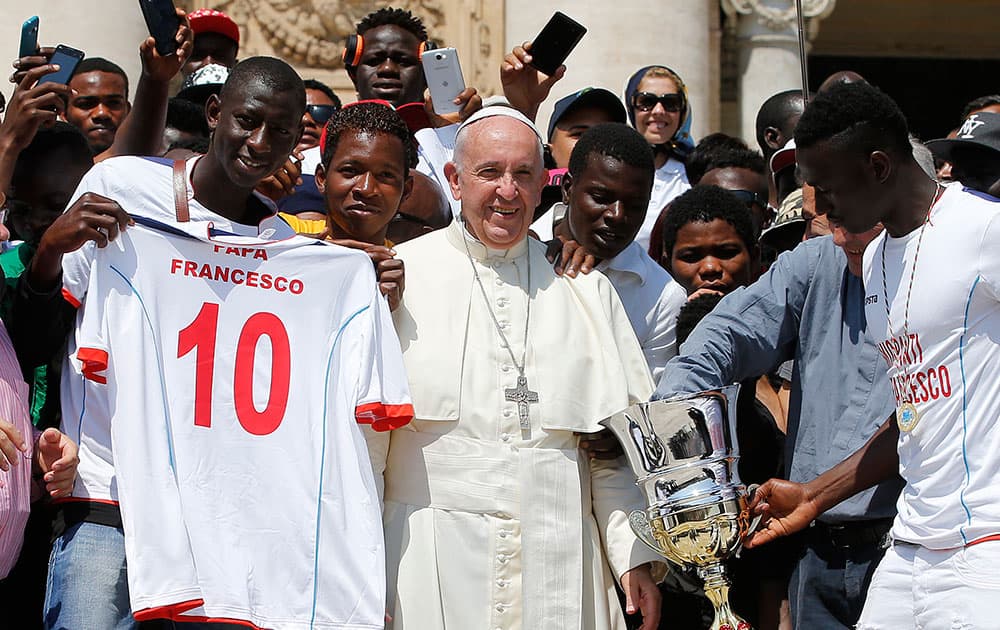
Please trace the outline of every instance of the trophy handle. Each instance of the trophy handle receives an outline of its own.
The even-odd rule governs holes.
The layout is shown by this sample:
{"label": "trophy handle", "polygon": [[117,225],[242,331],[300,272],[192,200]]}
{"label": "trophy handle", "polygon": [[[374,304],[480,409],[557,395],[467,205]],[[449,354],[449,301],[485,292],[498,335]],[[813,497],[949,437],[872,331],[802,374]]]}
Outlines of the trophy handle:
{"label": "trophy handle", "polygon": [[[743,540],[759,528],[763,515],[759,514],[754,517],[750,524],[744,539],[741,539],[739,546],[735,553],[737,558],[739,557],[744,547]],[[748,503],[752,502],[754,496],[758,488],[760,487],[759,484],[750,484],[747,488]]]}
{"label": "trophy handle", "polygon": [[[752,533],[756,531],[761,521],[763,516],[762,514],[758,514],[751,522],[748,533]],[[760,486],[759,484],[751,484],[748,488],[748,498],[750,502],[752,502],[756,493]]]}
{"label": "trophy handle", "polygon": [[658,554],[663,555],[663,552],[657,544],[652,534],[652,531],[647,514],[641,510],[634,510],[629,515],[629,523],[633,531],[639,540],[652,550]]}

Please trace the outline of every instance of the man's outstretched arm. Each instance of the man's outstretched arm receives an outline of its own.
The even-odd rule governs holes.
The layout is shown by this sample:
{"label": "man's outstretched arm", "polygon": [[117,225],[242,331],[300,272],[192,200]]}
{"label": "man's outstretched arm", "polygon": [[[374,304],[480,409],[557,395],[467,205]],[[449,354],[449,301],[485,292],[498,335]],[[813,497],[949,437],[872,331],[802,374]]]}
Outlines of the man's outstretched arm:
{"label": "man's outstretched arm", "polygon": [[109,157],[125,155],[159,155],[166,119],[170,80],[178,73],[193,49],[193,33],[183,11],[178,9],[177,14],[181,22],[175,35],[176,51],[168,55],[161,55],[156,51],[154,38],[148,37],[140,46],[140,57],[142,64],[142,73],[136,89],[134,105],[117,132],[113,146],[96,156],[95,161],[101,161]]}
{"label": "man's outstretched arm", "polygon": [[899,434],[894,413],[860,449],[839,464],[809,482],[803,484],[779,479],[771,479],[759,487],[750,508],[763,517],[763,527],[752,535],[747,541],[747,547],[755,547],[804,529],[822,513],[854,495],[889,479],[898,472],[899,465],[897,443]]}

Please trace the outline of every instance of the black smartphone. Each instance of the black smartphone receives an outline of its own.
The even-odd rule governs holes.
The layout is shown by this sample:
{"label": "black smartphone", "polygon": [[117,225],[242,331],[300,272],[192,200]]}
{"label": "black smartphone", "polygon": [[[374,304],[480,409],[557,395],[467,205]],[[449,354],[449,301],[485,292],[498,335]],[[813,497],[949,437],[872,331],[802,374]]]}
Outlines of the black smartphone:
{"label": "black smartphone", "polygon": [[160,56],[172,55],[177,49],[176,34],[181,22],[177,14],[172,0],[139,0],[139,2],[148,31],[155,41],[155,49]]}
{"label": "black smartphone", "polygon": [[49,62],[51,64],[57,64],[61,68],[57,71],[43,76],[38,83],[53,82],[67,84],[73,75],[78,64],[84,57],[84,52],[74,48],[60,44],[56,49]]}
{"label": "black smartphone", "polygon": [[38,48],[37,40],[39,25],[39,20],[38,16],[32,16],[22,24],[18,59],[37,54]]}
{"label": "black smartphone", "polygon": [[566,59],[582,38],[587,29],[576,21],[557,10],[537,36],[532,43],[530,53],[532,57],[531,65],[540,71],[551,76]]}

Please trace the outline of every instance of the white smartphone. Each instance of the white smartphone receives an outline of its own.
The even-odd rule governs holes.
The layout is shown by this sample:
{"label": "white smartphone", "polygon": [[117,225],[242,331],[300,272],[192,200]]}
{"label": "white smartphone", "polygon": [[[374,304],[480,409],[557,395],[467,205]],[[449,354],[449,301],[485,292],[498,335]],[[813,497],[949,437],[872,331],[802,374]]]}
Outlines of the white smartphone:
{"label": "white smartphone", "polygon": [[460,106],[455,104],[454,100],[465,88],[458,55],[455,48],[440,48],[422,52],[421,59],[426,81],[433,102],[434,110],[439,114],[454,113],[460,111]]}

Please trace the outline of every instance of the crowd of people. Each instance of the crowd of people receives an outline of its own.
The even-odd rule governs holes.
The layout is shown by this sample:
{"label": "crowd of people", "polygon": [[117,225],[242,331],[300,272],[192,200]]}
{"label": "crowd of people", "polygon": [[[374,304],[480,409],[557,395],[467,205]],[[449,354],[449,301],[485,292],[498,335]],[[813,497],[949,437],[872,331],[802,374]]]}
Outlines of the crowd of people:
{"label": "crowd of people", "polygon": [[86,57],[66,84],[39,80],[56,70],[47,46],[14,62],[14,90],[0,124],[0,271],[0,600],[4,627],[88,630],[143,628],[546,628],[604,630],[710,627],[713,612],[694,573],[663,558],[636,539],[627,515],[646,506],[619,444],[599,423],[631,404],[741,384],[737,412],[741,479],[759,485],[750,508],[762,521],[732,565],[734,609],[756,628],[995,628],[990,597],[1000,590],[1000,497],[995,493],[1000,438],[989,420],[1000,414],[1000,232],[1000,95],[970,101],[947,138],[922,141],[910,134],[901,106],[855,72],[838,72],[812,94],[782,90],[759,105],[754,146],[723,133],[692,137],[693,110],[682,77],[665,65],[644,66],[625,79],[624,99],[598,85],[559,97],[545,130],[535,118],[572,66],[549,75],[534,69],[529,42],[510,50],[499,69],[503,94],[484,98],[471,86],[456,96],[452,115],[436,113],[419,60],[429,40],[419,15],[384,7],[361,19],[343,57],[358,100],[344,104],[330,88],[273,57],[240,58],[239,26],[219,10],[180,11],[175,53],[161,54],[152,37],[139,45],[142,70],[131,101],[128,75],[111,60]]}

